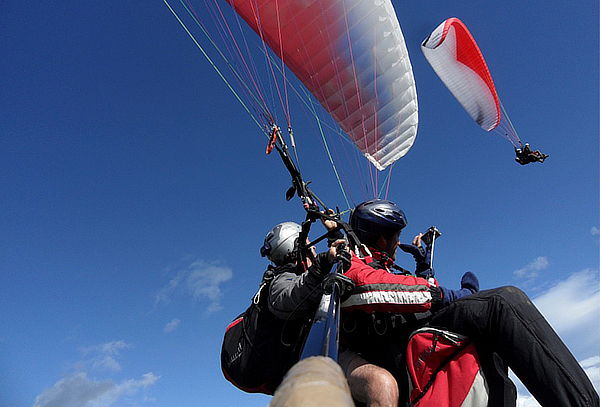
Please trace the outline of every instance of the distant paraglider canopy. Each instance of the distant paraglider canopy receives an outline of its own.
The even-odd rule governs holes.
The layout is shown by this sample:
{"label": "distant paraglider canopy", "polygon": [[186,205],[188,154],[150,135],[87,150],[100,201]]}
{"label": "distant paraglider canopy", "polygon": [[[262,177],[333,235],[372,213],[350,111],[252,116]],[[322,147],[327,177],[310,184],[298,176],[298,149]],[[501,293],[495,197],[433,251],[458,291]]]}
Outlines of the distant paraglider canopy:
{"label": "distant paraglider canopy", "polygon": [[517,162],[524,164],[537,161],[542,163],[548,156],[538,151],[532,152],[528,146],[522,143],[507,114],[499,99],[490,71],[477,44],[464,23],[457,18],[449,18],[443,22],[422,42],[421,47],[423,54],[442,81],[475,122],[486,131],[500,135],[512,143],[517,153]]}

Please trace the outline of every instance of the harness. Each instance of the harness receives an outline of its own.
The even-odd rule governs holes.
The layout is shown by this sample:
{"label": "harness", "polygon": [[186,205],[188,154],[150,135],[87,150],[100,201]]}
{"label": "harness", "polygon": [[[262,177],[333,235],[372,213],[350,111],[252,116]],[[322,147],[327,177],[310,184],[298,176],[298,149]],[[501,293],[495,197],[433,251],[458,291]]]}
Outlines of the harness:
{"label": "harness", "polygon": [[383,269],[394,274],[409,275],[413,275],[410,271],[394,263],[393,259],[389,257],[386,253],[377,251],[370,251],[368,255],[363,257],[362,260],[369,266],[376,269]]}
{"label": "harness", "polygon": [[[378,312],[367,313],[363,312],[352,312],[342,314],[341,328],[345,333],[350,334],[354,333],[361,334],[381,336],[391,333],[412,332],[418,324],[420,324],[431,317],[432,313],[429,311],[419,313],[400,313]],[[410,271],[395,264],[391,258],[386,253],[377,251],[370,251],[369,254],[361,258],[364,263],[375,269],[382,269],[394,274],[407,275],[413,275]]]}

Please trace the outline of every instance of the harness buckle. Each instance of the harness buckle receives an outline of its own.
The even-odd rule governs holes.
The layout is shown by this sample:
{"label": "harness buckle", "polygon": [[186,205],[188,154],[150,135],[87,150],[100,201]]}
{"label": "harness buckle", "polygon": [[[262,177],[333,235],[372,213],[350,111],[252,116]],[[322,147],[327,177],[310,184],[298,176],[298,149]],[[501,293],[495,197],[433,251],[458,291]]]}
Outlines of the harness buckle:
{"label": "harness buckle", "polygon": [[388,329],[387,320],[378,318],[375,314],[371,314],[372,319],[372,323],[374,331],[377,335],[383,336],[387,331]]}

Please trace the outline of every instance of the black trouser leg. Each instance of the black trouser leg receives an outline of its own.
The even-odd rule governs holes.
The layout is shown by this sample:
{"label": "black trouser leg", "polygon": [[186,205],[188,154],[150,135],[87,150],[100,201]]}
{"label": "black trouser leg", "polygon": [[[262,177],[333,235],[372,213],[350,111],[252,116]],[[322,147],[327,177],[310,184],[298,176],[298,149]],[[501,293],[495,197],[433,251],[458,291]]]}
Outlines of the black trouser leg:
{"label": "black trouser leg", "polygon": [[429,325],[446,329],[469,336],[481,348],[486,348],[498,354],[516,374],[542,406],[552,407],[599,406],[598,394],[577,361],[552,328],[526,295],[517,287],[503,287],[496,289],[483,291],[455,302],[440,310],[433,317]]}
{"label": "black trouser leg", "polygon": [[499,355],[484,347],[477,347],[484,375],[488,386],[489,398],[488,407],[516,407],[517,399],[517,394],[516,387],[508,376],[508,367],[505,362],[501,359]]}

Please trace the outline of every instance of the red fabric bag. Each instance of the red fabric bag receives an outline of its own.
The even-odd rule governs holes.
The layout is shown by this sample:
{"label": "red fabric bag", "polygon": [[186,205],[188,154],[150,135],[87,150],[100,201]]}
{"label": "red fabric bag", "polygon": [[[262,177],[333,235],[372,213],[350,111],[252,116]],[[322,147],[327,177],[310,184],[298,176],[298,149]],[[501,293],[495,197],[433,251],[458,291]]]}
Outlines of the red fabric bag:
{"label": "red fabric bag", "polygon": [[414,332],[409,339],[406,356],[409,379],[411,385],[409,406],[414,407],[483,407],[488,405],[488,391],[487,384],[483,375],[480,361],[474,345],[464,336],[440,329],[425,327]]}

